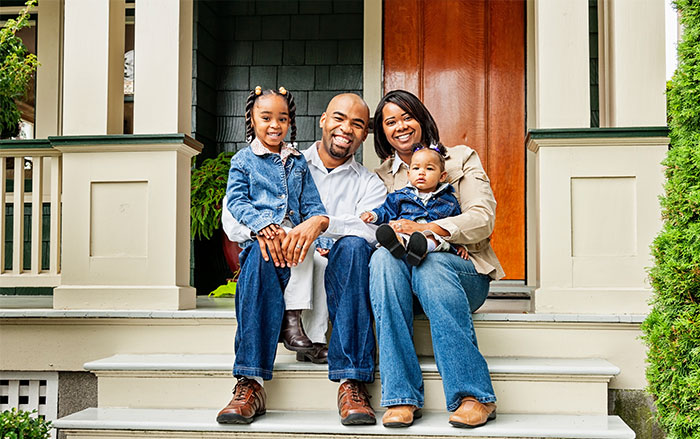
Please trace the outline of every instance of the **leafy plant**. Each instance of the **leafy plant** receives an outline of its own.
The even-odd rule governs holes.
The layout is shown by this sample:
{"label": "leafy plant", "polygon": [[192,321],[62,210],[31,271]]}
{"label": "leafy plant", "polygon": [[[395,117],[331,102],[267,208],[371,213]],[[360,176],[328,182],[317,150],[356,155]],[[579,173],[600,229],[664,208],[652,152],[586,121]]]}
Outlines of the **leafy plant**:
{"label": "leafy plant", "polygon": [[29,26],[29,11],[36,6],[37,0],[29,0],[17,18],[8,20],[0,31],[0,138],[14,137],[19,133],[21,115],[14,100],[26,96],[27,86],[39,64],[36,55],[29,53],[22,41],[16,34],[19,30]]}
{"label": "leafy plant", "polygon": [[652,310],[642,326],[645,341],[648,346],[647,368],[648,390],[655,398],[658,422],[668,433],[669,438],[700,438],[700,74],[700,4],[695,0],[675,0],[675,6],[680,12],[680,19],[684,27],[683,37],[678,47],[679,66],[669,84],[667,94],[671,147],[664,162],[666,175],[665,194],[661,199],[664,227],[651,246],[655,264],[649,272],[655,293],[652,302]]}
{"label": "leafy plant", "polygon": [[210,239],[216,229],[220,228],[221,220],[221,203],[225,194],[230,163],[233,152],[223,152],[216,157],[204,160],[202,164],[192,172],[191,179],[191,234],[192,238]]}
{"label": "leafy plant", "polygon": [[0,439],[48,439],[50,436],[51,423],[35,415],[37,410],[30,412],[17,410],[15,407],[10,410],[4,411],[0,414]]}

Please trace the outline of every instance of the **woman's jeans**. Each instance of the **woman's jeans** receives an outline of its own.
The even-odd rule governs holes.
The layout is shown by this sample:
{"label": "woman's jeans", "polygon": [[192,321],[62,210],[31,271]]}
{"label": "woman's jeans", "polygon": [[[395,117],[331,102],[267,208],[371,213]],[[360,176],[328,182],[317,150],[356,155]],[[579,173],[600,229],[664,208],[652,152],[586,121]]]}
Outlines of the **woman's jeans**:
{"label": "woman's jeans", "polygon": [[472,262],[448,252],[431,252],[419,266],[413,267],[407,264],[404,259],[396,259],[384,248],[379,248],[373,254],[370,265],[370,295],[377,333],[382,394],[381,406],[407,405],[424,406],[424,392],[422,374],[413,342],[413,294],[417,297],[430,323],[432,341],[437,367],[442,379],[448,412],[456,410],[465,396],[472,396],[483,403],[496,401],[486,361],[479,351],[472,321],[471,314],[483,304],[488,293],[490,277],[476,272]]}

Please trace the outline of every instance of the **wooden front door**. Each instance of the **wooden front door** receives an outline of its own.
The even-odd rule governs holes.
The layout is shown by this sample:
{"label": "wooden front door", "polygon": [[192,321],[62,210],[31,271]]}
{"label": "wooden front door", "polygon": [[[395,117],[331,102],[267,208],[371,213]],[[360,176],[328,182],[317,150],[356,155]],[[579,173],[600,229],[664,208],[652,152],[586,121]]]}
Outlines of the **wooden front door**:
{"label": "wooden front door", "polygon": [[496,225],[492,243],[509,279],[525,279],[525,114],[525,0],[384,0],[383,52],[384,68],[384,90],[405,89],[419,96],[437,121],[442,141],[446,146],[466,144],[477,151],[490,179],[498,204]]}

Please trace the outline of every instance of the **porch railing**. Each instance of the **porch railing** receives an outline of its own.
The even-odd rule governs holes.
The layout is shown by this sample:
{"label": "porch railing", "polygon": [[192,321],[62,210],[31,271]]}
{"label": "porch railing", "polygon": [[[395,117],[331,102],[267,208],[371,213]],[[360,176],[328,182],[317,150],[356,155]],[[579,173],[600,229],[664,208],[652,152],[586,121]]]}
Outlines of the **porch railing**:
{"label": "porch railing", "polygon": [[0,288],[15,287],[53,287],[60,284],[60,252],[61,191],[62,179],[61,153],[52,147],[47,140],[0,141]]}

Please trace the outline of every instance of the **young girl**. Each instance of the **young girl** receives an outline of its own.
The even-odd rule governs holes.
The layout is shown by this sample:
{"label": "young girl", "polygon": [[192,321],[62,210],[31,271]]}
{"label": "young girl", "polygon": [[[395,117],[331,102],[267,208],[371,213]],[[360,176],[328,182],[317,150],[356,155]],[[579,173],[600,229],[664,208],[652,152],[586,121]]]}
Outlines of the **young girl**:
{"label": "young girl", "polygon": [[[228,209],[236,220],[250,229],[255,235],[251,239],[262,237],[273,241],[277,249],[289,230],[312,216],[326,214],[305,159],[297,149],[282,141],[291,127],[291,145],[294,145],[296,133],[294,100],[291,93],[281,87],[278,91],[263,90],[259,85],[249,96],[246,102],[246,136],[250,146],[240,151],[232,158],[226,195]],[[312,308],[312,289],[294,275],[295,270],[308,269],[307,264],[313,264],[313,257],[308,257],[298,265],[281,261],[281,267],[289,266],[293,270],[284,293],[285,309],[280,337],[287,349],[304,353],[314,348],[304,331],[301,321],[301,310]],[[317,236],[312,236],[307,250],[313,254],[311,243]],[[241,246],[249,245],[254,241],[249,241]],[[261,244],[261,251],[266,252],[265,247]],[[297,244],[296,251],[303,247]]]}
{"label": "young girl", "polygon": [[[385,223],[402,218],[421,223],[425,223],[448,217],[459,215],[461,211],[459,203],[454,194],[454,188],[446,182],[445,161],[446,149],[442,144],[427,146],[414,144],[408,173],[409,185],[388,195],[384,204],[371,211],[361,213],[361,219],[366,222],[383,224],[377,229],[376,236],[380,244],[389,250],[394,257],[400,258],[406,255],[406,261],[411,265],[418,266],[430,251],[448,251],[452,248],[446,241],[428,231],[424,232],[416,231],[409,236],[395,231],[401,224],[392,226]],[[460,246],[456,250],[459,255],[467,260],[467,250]]]}

